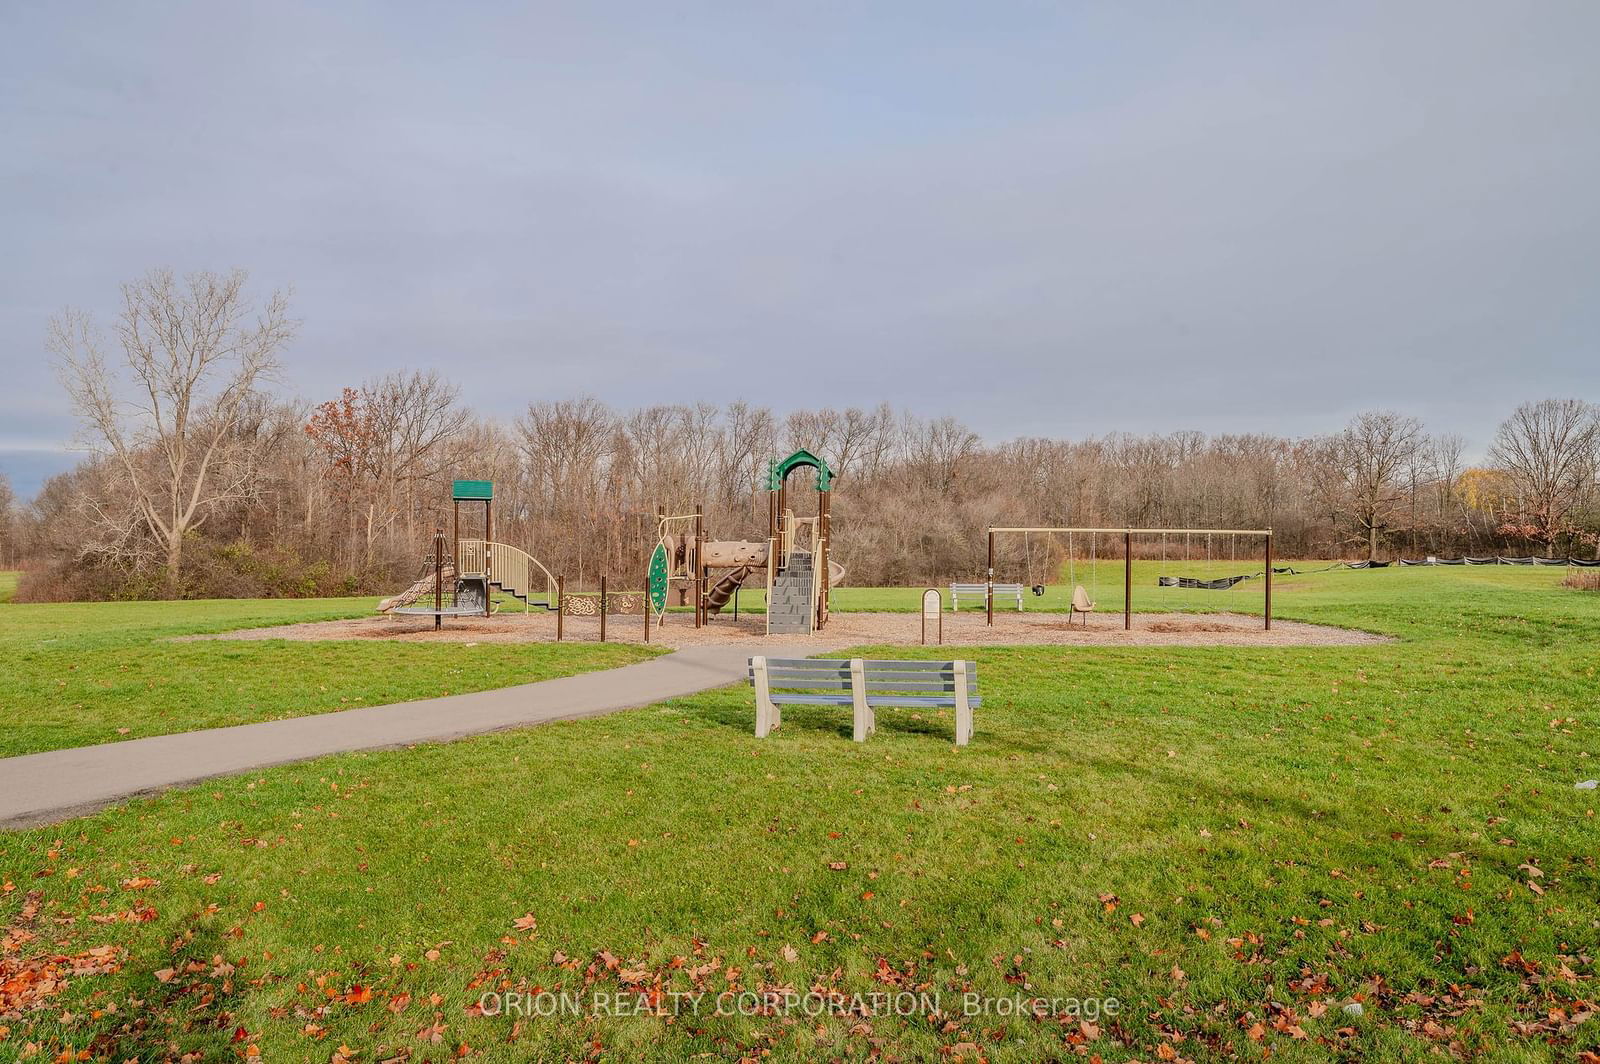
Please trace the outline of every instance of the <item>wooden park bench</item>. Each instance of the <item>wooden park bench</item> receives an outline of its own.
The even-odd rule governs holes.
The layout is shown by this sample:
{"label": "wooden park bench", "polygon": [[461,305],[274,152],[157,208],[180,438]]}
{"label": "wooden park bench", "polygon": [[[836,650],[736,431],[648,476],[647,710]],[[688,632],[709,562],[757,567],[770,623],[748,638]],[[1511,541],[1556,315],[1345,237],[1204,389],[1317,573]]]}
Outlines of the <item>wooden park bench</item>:
{"label": "wooden park bench", "polygon": [[[976,597],[979,607],[986,606],[986,583],[951,583],[950,587],[952,611],[958,611],[961,607],[960,600],[961,596]],[[994,583],[993,588],[996,604],[1003,597],[1014,597],[1017,611],[1023,611],[1023,585],[1018,583]]]}
{"label": "wooden park bench", "polygon": [[982,704],[977,692],[975,663],[968,661],[829,659],[782,659],[757,656],[749,659],[749,675],[756,694],[756,737],[765,737],[781,723],[780,705],[850,705],[853,710],[853,740],[863,742],[876,728],[876,708],[953,708],[955,712],[955,741],[960,747],[968,744],[973,731],[972,710]]}

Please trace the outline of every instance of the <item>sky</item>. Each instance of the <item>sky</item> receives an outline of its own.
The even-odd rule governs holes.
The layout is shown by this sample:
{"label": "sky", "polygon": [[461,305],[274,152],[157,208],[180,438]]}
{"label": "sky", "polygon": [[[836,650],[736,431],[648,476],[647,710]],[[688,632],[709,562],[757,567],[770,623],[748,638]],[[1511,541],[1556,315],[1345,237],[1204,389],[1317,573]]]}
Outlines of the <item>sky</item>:
{"label": "sky", "polygon": [[988,439],[1188,430],[1308,435],[1334,430],[1360,409],[1400,409],[1481,449],[1516,402],[1555,395],[1600,400],[1594,357],[1600,329],[1600,6],[1591,0],[1301,3],[702,4],[70,3],[0,0],[0,466],[24,498],[73,460],[74,421],[43,346],[49,317],[70,305],[111,324],[121,282],[151,269],[248,269],[257,294],[288,286],[300,333],[283,355],[282,390],[314,402],[388,370],[441,369],[480,415],[510,420],[532,401],[590,394],[616,405],[743,399],[775,408],[893,404],[927,416],[956,415]]}

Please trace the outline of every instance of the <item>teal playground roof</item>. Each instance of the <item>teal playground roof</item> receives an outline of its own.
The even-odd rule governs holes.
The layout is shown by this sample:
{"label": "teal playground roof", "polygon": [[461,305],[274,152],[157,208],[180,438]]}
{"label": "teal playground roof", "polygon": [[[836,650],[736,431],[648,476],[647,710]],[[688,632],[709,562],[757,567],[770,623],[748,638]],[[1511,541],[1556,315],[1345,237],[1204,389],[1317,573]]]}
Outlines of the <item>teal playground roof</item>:
{"label": "teal playground roof", "polygon": [[777,492],[788,475],[795,467],[808,466],[817,470],[817,490],[824,492],[829,491],[833,475],[826,462],[804,449],[799,449],[783,461],[773,461],[769,467],[769,490]]}
{"label": "teal playground roof", "polygon": [[457,501],[466,500],[493,500],[493,488],[492,481],[486,480],[454,480],[452,490],[452,499]]}

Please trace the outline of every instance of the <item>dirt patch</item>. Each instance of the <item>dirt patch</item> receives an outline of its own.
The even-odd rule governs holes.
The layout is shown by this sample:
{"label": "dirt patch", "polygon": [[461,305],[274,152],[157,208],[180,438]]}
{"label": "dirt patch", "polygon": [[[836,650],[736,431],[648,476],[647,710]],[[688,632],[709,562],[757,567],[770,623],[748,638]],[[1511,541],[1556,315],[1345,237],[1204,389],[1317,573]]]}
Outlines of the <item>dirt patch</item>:
{"label": "dirt patch", "polygon": [[1216,633],[1233,632],[1238,629],[1226,625],[1203,621],[1198,621],[1190,623],[1179,623],[1171,621],[1158,621],[1149,625],[1149,631],[1160,633]]}
{"label": "dirt patch", "polygon": [[[1122,614],[1092,614],[1069,624],[1060,613],[996,613],[994,627],[986,627],[982,612],[943,615],[945,645],[1202,645],[1261,646],[1350,645],[1390,642],[1390,638],[1354,630],[1279,620],[1266,632],[1259,617],[1235,614],[1134,614],[1132,630],[1124,630]],[[428,616],[378,616],[243,630],[189,639],[386,640],[463,643],[530,643],[554,641],[557,618],[546,611],[524,613],[507,611],[488,617],[448,617],[437,632]],[[790,644],[871,645],[915,645],[921,642],[920,614],[884,613],[834,613],[823,636],[766,636],[762,614],[714,618],[706,628],[694,629],[690,614],[669,614],[665,625],[651,630],[650,642],[670,648],[758,640],[775,648]],[[643,618],[614,616],[607,620],[607,640],[638,643],[644,640]],[[563,624],[565,640],[590,641],[599,639],[599,619],[568,617]]]}

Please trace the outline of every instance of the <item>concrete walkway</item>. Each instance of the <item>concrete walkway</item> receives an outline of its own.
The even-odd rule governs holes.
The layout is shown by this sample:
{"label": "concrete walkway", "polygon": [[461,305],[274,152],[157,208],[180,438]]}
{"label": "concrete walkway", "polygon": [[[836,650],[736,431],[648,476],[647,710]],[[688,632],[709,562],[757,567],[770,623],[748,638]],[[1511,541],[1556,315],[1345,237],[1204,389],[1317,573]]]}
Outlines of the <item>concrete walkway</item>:
{"label": "concrete walkway", "polygon": [[[531,724],[595,716],[698,692],[745,679],[748,657],[763,652],[759,645],[697,646],[633,665],[495,690],[77,748],[0,759],[0,828],[14,829],[61,821],[127,798],[204,780],[334,753],[389,748],[440,741]],[[784,646],[784,656],[807,656],[826,648]]]}

